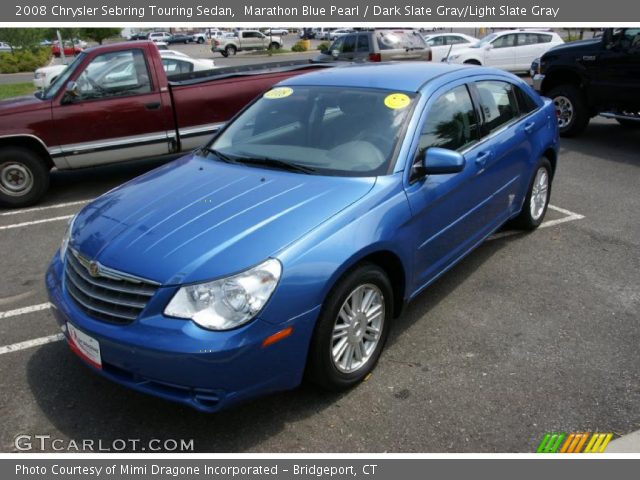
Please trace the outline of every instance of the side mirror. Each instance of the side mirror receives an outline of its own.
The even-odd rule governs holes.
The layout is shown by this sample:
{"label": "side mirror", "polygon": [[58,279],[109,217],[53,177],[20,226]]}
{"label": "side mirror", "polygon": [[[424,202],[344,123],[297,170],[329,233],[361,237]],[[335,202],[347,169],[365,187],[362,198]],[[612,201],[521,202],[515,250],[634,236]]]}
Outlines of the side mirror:
{"label": "side mirror", "polygon": [[339,55],[339,50],[335,49],[331,51],[331,54],[334,59],[337,59]]}
{"label": "side mirror", "polygon": [[461,172],[465,166],[465,159],[463,155],[458,152],[444,148],[432,147],[425,152],[422,162],[422,170],[425,175],[452,174]]}
{"label": "side mirror", "polygon": [[63,98],[63,103],[71,103],[80,97],[80,91],[79,87],[77,83],[73,81],[69,81],[66,86],[65,94]]}
{"label": "side mirror", "polygon": [[484,49],[486,50],[490,50],[494,48],[493,44],[491,43],[489,43],[485,45]]}

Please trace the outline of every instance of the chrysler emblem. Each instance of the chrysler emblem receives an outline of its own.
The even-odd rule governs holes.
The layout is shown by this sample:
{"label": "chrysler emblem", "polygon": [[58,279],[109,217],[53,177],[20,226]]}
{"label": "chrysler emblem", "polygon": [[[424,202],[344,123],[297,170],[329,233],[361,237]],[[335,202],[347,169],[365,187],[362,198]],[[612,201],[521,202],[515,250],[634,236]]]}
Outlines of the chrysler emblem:
{"label": "chrysler emblem", "polygon": [[88,266],[88,270],[91,276],[96,277],[98,276],[100,272],[100,268],[98,263],[94,261],[91,261]]}

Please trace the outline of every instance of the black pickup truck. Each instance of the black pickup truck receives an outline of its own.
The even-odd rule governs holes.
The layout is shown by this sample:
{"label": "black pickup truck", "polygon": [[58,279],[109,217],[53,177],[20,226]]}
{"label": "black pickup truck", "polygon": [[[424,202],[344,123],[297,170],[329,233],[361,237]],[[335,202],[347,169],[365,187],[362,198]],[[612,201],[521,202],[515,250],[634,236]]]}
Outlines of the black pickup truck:
{"label": "black pickup truck", "polygon": [[555,104],[561,136],[576,136],[586,128],[591,118],[599,114],[606,117],[616,119],[621,125],[631,128],[640,128],[640,28],[610,28],[605,30],[601,37],[569,43],[551,49],[541,57],[533,81],[534,87],[539,93],[553,99]]}

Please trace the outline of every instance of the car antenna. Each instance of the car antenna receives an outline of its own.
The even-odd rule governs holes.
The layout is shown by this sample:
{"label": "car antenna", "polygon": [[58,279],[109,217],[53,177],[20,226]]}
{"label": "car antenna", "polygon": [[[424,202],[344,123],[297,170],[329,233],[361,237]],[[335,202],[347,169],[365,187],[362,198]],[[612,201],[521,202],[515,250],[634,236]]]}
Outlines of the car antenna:
{"label": "car antenna", "polygon": [[446,63],[450,63],[449,59],[453,46],[453,42],[450,46],[449,50],[446,57],[445,56],[446,60]]}

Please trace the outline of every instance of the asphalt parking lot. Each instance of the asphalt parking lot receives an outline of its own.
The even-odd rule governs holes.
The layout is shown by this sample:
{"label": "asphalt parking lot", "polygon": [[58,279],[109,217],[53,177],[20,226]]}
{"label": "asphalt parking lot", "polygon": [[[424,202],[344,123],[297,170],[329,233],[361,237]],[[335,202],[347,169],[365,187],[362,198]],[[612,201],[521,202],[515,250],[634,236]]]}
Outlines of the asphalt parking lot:
{"label": "asphalt parking lot", "polygon": [[128,390],[96,376],[58,339],[58,330],[48,308],[43,278],[48,262],[59,245],[68,218],[88,200],[160,164],[156,160],[71,172],[53,172],[50,192],[37,208],[0,212],[0,374],[4,385],[0,392],[0,451],[15,451],[14,438],[20,434],[45,435],[65,439],[100,439],[107,443],[122,438],[192,439],[198,452],[532,452],[546,431],[601,431],[621,435],[640,428],[640,322],[640,191],[639,131],[622,129],[616,122],[597,118],[579,139],[564,139],[546,223],[533,234],[505,230],[494,236],[423,293],[395,323],[388,345],[375,372],[365,383],[342,395],[323,392],[310,385],[268,397],[211,416]]}

